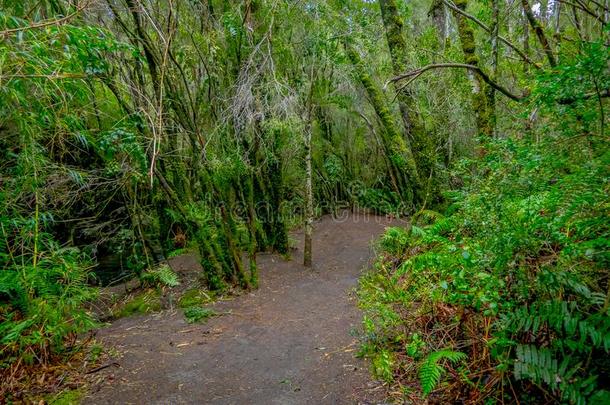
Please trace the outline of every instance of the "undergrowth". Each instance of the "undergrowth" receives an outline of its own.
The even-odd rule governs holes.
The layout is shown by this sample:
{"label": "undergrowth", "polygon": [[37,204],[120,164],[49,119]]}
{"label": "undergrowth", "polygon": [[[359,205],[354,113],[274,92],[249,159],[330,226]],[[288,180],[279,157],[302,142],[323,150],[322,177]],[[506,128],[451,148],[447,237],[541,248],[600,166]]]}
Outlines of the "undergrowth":
{"label": "undergrowth", "polygon": [[202,322],[213,316],[216,316],[217,314],[213,309],[206,308],[195,306],[184,309],[184,315],[186,320],[188,324],[198,323]]}
{"label": "undergrowth", "polygon": [[381,240],[381,252],[374,270],[361,279],[359,297],[365,312],[362,353],[372,358],[376,374],[397,387],[398,396],[416,401],[426,397],[433,402],[461,401],[494,403],[503,402],[537,403],[560,402],[578,404],[608,403],[610,399],[610,302],[608,271],[610,260],[610,207],[608,199],[610,172],[610,152],[605,144],[584,140],[567,144],[555,138],[538,142],[501,140],[488,143],[484,159],[464,162],[458,170],[467,183],[462,190],[451,193],[452,204],[445,215],[426,211],[410,229],[389,228]]}

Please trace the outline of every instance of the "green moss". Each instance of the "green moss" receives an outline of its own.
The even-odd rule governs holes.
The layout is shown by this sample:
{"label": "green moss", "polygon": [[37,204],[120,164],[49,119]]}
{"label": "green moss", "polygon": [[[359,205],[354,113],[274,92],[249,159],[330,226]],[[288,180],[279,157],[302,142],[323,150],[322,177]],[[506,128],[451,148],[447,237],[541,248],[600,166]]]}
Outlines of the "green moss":
{"label": "green moss", "polygon": [[147,313],[159,311],[161,308],[160,293],[156,290],[152,289],[143,292],[135,296],[131,299],[123,303],[117,310],[113,311],[114,317],[119,318],[137,314]]}
{"label": "green moss", "polygon": [[81,389],[76,389],[74,390],[67,390],[54,395],[48,398],[47,401],[49,404],[60,405],[67,405],[80,404],[81,400],[84,395],[84,391]]}
{"label": "green moss", "polygon": [[400,74],[406,69],[405,56],[407,45],[403,33],[403,21],[399,13],[397,6],[396,1],[392,0],[387,0],[383,1],[380,1],[380,5],[382,16],[386,30],[386,36],[396,74],[397,70]]}
{"label": "green moss", "polygon": [[186,308],[194,306],[198,306],[207,303],[211,302],[214,298],[215,294],[209,290],[205,292],[197,288],[193,288],[186,291],[180,298],[177,305],[181,308]]}

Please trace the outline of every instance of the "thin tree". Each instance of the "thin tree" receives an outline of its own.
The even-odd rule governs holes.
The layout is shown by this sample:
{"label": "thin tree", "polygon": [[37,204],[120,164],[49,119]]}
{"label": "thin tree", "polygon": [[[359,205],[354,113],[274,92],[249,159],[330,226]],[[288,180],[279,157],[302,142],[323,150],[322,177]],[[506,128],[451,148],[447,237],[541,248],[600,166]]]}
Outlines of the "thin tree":
{"label": "thin tree", "polygon": [[313,225],[313,198],[312,175],[312,111],[313,105],[312,100],[314,84],[314,74],[312,65],[310,76],[310,87],[307,99],[307,110],[304,135],[305,152],[306,154],[305,160],[306,166],[306,192],[305,198],[306,202],[305,217],[305,229],[304,252],[304,266],[308,267],[312,267],[312,247]]}

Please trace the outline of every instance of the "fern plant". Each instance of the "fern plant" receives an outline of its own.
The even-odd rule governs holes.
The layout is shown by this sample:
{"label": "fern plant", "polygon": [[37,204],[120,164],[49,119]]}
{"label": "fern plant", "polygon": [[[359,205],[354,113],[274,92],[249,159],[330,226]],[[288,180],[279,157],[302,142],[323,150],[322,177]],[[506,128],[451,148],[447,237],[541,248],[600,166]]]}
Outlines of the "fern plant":
{"label": "fern plant", "polygon": [[444,349],[430,353],[419,367],[419,377],[424,397],[430,394],[440,382],[445,369],[442,363],[444,360],[454,364],[466,358],[466,354],[448,349]]}
{"label": "fern plant", "polygon": [[141,276],[142,281],[147,284],[153,286],[160,285],[164,285],[170,287],[177,287],[180,283],[178,275],[166,264],[163,264],[154,269],[147,272],[144,272]]}

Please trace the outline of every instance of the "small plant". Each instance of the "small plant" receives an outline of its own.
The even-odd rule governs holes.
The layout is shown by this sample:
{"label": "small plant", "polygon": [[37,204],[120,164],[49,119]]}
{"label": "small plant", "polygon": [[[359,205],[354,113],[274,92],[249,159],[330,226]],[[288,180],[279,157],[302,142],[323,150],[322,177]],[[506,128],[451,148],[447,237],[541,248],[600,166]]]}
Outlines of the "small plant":
{"label": "small plant", "polygon": [[447,360],[448,362],[455,363],[466,358],[466,354],[445,349],[429,354],[419,368],[419,376],[423,394],[426,396],[431,393],[441,380],[442,374],[445,370],[442,364],[440,364],[443,360]]}
{"label": "small plant", "polygon": [[100,357],[104,350],[103,346],[99,344],[95,343],[89,347],[87,356],[87,360],[92,363],[95,363]]}
{"label": "small plant", "polygon": [[422,339],[418,333],[414,333],[411,337],[411,340],[407,343],[405,348],[407,355],[415,359],[419,358],[421,355],[422,349],[425,348],[425,343]]}
{"label": "small plant", "polygon": [[117,310],[113,311],[114,317],[119,318],[129,316],[136,314],[142,314],[154,312],[161,310],[160,292],[154,289],[150,289],[140,293],[129,300],[120,305]]}
{"label": "small plant", "polygon": [[180,284],[178,276],[168,265],[164,264],[155,269],[144,273],[141,276],[142,281],[147,285],[152,286],[162,286],[175,287]]}
{"label": "small plant", "polygon": [[187,323],[191,324],[195,323],[199,323],[213,316],[216,316],[217,314],[214,310],[206,308],[200,307],[194,307],[184,308],[184,315],[186,319]]}
{"label": "small plant", "polygon": [[393,368],[394,364],[393,355],[389,350],[383,350],[375,356],[372,361],[373,365],[373,369],[375,376],[387,382],[391,382],[393,379]]}

